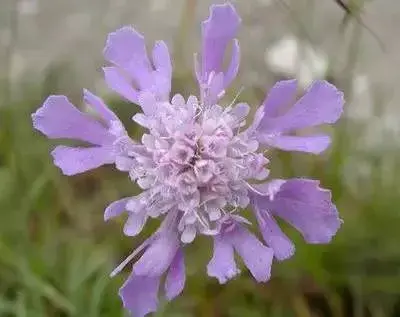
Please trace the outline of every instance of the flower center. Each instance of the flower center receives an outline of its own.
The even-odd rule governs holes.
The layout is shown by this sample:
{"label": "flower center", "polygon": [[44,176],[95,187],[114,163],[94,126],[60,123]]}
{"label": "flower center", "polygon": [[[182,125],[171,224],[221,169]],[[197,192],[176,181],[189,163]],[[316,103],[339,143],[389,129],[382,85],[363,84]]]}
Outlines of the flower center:
{"label": "flower center", "polygon": [[[154,117],[149,118],[149,127],[150,133],[143,136],[141,152],[135,154],[132,174],[142,188],[147,189],[142,195],[148,216],[157,217],[171,210],[178,210],[181,214],[179,229],[182,233],[181,239],[185,242],[191,242],[197,233],[208,234],[217,234],[226,215],[228,215],[240,208],[245,208],[249,202],[247,195],[247,181],[253,178],[260,179],[267,176],[267,170],[263,167],[267,162],[263,155],[256,153],[259,144],[244,132],[240,132],[240,128],[244,126],[248,108],[242,104],[231,107],[223,108],[217,105],[202,108],[191,96],[185,104],[182,99],[174,97],[172,104],[167,107],[161,107]],[[174,98],[180,101],[174,103]]]}

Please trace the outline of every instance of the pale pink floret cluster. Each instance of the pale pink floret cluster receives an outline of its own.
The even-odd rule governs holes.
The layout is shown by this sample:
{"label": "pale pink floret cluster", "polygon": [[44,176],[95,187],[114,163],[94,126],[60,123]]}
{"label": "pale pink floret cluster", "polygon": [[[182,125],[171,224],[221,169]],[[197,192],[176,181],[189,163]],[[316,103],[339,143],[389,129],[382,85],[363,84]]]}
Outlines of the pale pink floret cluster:
{"label": "pale pink floret cluster", "polygon": [[269,175],[265,166],[268,161],[261,153],[257,153],[259,144],[252,134],[244,130],[245,119],[249,111],[249,106],[243,103],[223,108],[219,105],[205,106],[195,97],[191,95],[186,102],[181,95],[175,95],[170,103],[156,102],[149,94],[147,102],[154,108],[150,115],[136,114],[133,119],[148,129],[149,133],[142,136],[141,144],[124,144],[121,154],[115,162],[118,169],[129,172],[130,177],[144,190],[142,194],[128,201],[126,208],[138,224],[137,229],[145,223],[147,217],[160,217],[171,211],[182,211],[178,227],[182,242],[189,243],[194,239],[197,233],[212,235],[218,234],[224,219],[248,206],[249,202],[248,191],[249,187],[248,180],[253,179],[263,180]]}

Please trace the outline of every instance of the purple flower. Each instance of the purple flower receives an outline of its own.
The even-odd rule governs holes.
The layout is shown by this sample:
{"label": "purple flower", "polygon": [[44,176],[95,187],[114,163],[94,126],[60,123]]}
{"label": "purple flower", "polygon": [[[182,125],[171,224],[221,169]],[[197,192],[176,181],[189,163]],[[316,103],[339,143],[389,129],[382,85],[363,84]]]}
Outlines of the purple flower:
{"label": "purple flower", "polygon": [[[278,226],[275,217],[281,218],[297,229],[308,243],[328,243],[339,229],[341,222],[328,190],[320,188],[317,181],[306,179],[269,179],[268,159],[263,155],[273,148],[319,154],[329,146],[330,138],[325,135],[297,136],[297,130],[336,122],[340,117],[344,102],[342,93],[326,81],[317,81],[297,100],[297,84],[295,80],[278,82],[272,89],[256,113],[253,122],[245,129],[250,106],[244,103],[227,104],[221,100],[230,84],[238,74],[240,51],[236,36],[241,21],[233,6],[229,3],[222,5],[213,5],[210,10],[210,17],[202,23],[202,52],[196,59],[195,71],[200,90],[200,97],[176,95],[170,98],[172,66],[167,46],[163,41],[154,45],[151,58],[147,54],[143,36],[130,27],[124,27],[109,35],[104,52],[105,58],[113,65],[104,68],[105,78],[110,88],[126,99],[139,105],[143,111],[134,115],[132,119],[147,130],[138,142],[131,139],[119,120],[98,97],[84,90],[84,100],[98,114],[98,120],[79,111],[63,96],[50,96],[33,116],[34,127],[50,138],[79,140],[89,145],[74,147],[58,146],[52,153],[55,163],[68,176],[93,169],[105,164],[114,164],[118,170],[126,172],[144,191],[137,196],[124,198],[113,203],[105,210],[105,221],[125,212],[129,214],[123,231],[128,236],[135,236],[140,233],[149,218],[162,218],[161,227],[113,271],[113,276],[135,259],[130,276],[119,291],[125,307],[134,316],[143,316],[157,309],[160,279],[165,275],[164,296],[170,301],[182,292],[185,281],[183,249],[199,235],[211,236],[214,246],[213,256],[207,267],[208,275],[217,278],[220,283],[225,283],[239,273],[234,256],[235,251],[258,282],[265,282],[269,279],[273,257],[283,261],[294,254],[294,245]],[[241,210],[251,206],[259,226],[264,243],[248,230],[252,224],[241,215]],[[222,67],[228,46],[233,47],[227,68]]]}

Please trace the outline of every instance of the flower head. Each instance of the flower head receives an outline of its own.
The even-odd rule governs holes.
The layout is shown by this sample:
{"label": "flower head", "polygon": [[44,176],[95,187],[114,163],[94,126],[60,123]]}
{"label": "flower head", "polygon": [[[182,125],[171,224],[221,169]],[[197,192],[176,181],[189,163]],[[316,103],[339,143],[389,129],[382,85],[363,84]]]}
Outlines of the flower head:
{"label": "flower head", "polygon": [[[126,211],[129,215],[123,231],[127,236],[134,236],[140,233],[149,218],[163,218],[160,228],[126,259],[111,275],[118,273],[127,263],[142,254],[133,266],[131,275],[120,290],[120,295],[126,308],[135,316],[143,316],[157,309],[160,278],[166,274],[165,294],[168,301],[182,292],[185,281],[183,249],[199,235],[211,236],[214,244],[214,254],[207,267],[208,275],[217,278],[220,283],[225,283],[240,272],[235,263],[234,252],[238,253],[256,280],[264,283],[269,279],[273,256],[279,260],[288,259],[294,252],[294,246],[275,221],[276,216],[282,218],[299,230],[308,243],[328,243],[338,230],[341,222],[328,190],[319,188],[317,181],[303,179],[269,180],[269,161],[264,155],[272,148],[318,154],[328,147],[330,140],[327,135],[296,136],[296,130],[336,122],[341,115],[344,95],[332,85],[324,81],[315,82],[297,102],[297,81],[281,81],[274,86],[258,110],[252,123],[246,122],[250,107],[244,103],[226,104],[220,100],[238,72],[240,53],[237,35],[240,19],[233,6],[228,4],[211,6],[209,18],[202,23],[202,50],[199,59],[196,55],[195,70],[200,92],[199,97],[176,95],[170,98],[172,65],[166,43],[159,41],[154,46],[151,59],[147,54],[143,36],[131,27],[124,27],[109,35],[104,52],[105,58],[113,65],[103,68],[108,86],[126,99],[139,105],[143,111],[134,115],[132,119],[147,130],[140,140],[132,140],[117,117],[99,98],[84,90],[84,101],[100,115],[97,120],[78,110],[63,96],[51,96],[33,116],[34,127],[50,138],[64,138],[80,140],[89,144],[85,147],[58,146],[52,153],[55,163],[67,175],[77,174],[105,164],[114,164],[118,170],[127,172],[131,180],[143,190],[138,196],[124,198],[111,204],[105,211],[105,221]],[[264,243],[249,231],[250,222],[241,215],[241,211],[248,206],[252,207],[263,237]],[[228,45],[232,45],[232,53],[227,68],[222,67]]]}

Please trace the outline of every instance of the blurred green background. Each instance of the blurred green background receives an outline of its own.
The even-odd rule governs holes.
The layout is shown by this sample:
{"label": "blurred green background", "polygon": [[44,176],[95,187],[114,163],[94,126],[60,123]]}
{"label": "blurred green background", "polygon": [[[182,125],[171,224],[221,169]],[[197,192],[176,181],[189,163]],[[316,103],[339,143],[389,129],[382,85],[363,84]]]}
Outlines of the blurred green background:
{"label": "blurred green background", "polygon": [[[163,303],[155,316],[254,317],[369,316],[373,317],[400,316],[400,152],[398,139],[400,123],[396,110],[396,75],[400,67],[397,29],[390,29],[400,21],[400,4],[397,0],[373,1],[349,0],[344,7],[334,0],[243,0],[234,2],[243,17],[244,26],[239,35],[243,49],[241,73],[230,93],[230,98],[243,86],[240,98],[256,108],[273,82],[281,78],[297,77],[305,87],[314,78],[326,78],[345,91],[347,101],[345,114],[335,129],[327,128],[334,138],[333,147],[320,157],[301,154],[272,153],[271,164],[273,176],[283,177],[300,176],[320,179],[324,187],[331,188],[344,224],[331,245],[306,245],[295,230],[285,228],[298,247],[293,259],[273,264],[272,279],[266,284],[257,284],[245,269],[240,277],[223,286],[206,276],[205,267],[211,256],[212,245],[210,239],[200,239],[186,251],[187,281],[184,294],[172,303]],[[127,125],[133,137],[141,133],[129,119],[138,106],[125,103],[105,90],[101,78],[101,48],[107,33],[125,23],[137,24],[148,40],[165,37],[173,52],[175,71],[172,89],[188,95],[196,91],[191,65],[192,53],[198,49],[199,21],[207,16],[209,1],[182,0],[124,1],[0,0],[1,77],[0,110],[0,316],[36,317],[75,316],[79,317],[124,316],[117,292],[128,272],[111,279],[107,274],[150,232],[150,228],[135,240],[122,235],[123,218],[103,224],[103,209],[112,201],[138,191],[123,174],[108,166],[75,177],[64,177],[52,164],[49,152],[53,144],[31,128],[30,116],[49,94],[65,94],[79,106],[82,87],[91,88],[104,97]]]}

